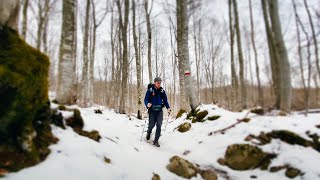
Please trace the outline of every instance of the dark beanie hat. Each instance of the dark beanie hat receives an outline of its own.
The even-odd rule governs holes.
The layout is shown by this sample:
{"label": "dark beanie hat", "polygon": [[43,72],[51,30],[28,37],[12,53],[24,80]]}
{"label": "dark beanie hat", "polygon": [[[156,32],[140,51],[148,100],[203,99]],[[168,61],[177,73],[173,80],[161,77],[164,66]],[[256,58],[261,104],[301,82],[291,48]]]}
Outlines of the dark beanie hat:
{"label": "dark beanie hat", "polygon": [[154,82],[158,81],[162,81],[163,80],[159,77],[156,77],[154,80]]}

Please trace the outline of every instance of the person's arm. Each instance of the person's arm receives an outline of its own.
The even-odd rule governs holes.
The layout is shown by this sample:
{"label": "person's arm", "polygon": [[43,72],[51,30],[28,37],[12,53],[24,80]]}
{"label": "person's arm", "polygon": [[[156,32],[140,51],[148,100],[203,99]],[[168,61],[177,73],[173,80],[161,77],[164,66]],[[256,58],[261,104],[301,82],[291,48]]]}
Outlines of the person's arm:
{"label": "person's arm", "polygon": [[150,92],[151,91],[147,90],[144,100],[144,102],[147,109],[148,107],[147,106],[149,102],[148,101],[150,94]]}
{"label": "person's arm", "polygon": [[163,100],[164,104],[168,110],[169,108],[170,110],[170,106],[167,99],[167,96],[164,90],[163,94],[164,92],[163,96]]}

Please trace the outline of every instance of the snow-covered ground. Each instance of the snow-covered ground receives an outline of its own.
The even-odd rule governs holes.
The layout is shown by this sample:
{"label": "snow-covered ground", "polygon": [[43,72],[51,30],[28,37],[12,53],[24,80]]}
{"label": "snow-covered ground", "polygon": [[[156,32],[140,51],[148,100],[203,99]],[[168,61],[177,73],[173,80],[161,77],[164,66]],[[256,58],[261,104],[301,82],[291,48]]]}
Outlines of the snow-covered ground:
{"label": "snow-covered ground", "polygon": [[[174,129],[185,121],[186,115],[178,119],[170,118],[165,132],[163,131],[159,142],[162,147],[158,148],[145,141],[145,132],[141,142],[140,139],[144,121],[125,115],[117,114],[112,110],[103,108],[103,114],[95,114],[94,110],[98,107],[84,108],[79,108],[85,123],[84,130],[98,130],[102,138],[99,143],[88,138],[78,135],[69,127],[65,130],[52,125],[53,132],[59,139],[58,143],[49,147],[52,151],[45,161],[33,167],[27,168],[15,173],[8,174],[4,179],[21,180],[48,180],[52,179],[67,180],[73,179],[82,180],[123,179],[144,180],[151,179],[154,173],[159,174],[162,180],[183,179],[168,171],[166,167],[171,157],[177,155],[191,162],[204,166],[211,166],[227,172],[231,179],[249,179],[253,174],[259,179],[288,179],[284,174],[284,170],[274,173],[257,169],[245,171],[236,171],[217,163],[218,158],[224,157],[227,146],[236,143],[250,143],[243,140],[250,134],[258,135],[262,131],[268,132],[275,129],[290,130],[309,140],[311,139],[304,133],[308,130],[313,133],[320,135],[320,130],[314,126],[320,124],[320,114],[313,113],[306,116],[296,113],[286,116],[259,116],[250,113],[248,117],[252,120],[248,123],[241,123],[224,134],[215,134],[208,137],[208,133],[228,126],[247,115],[247,111],[236,113],[224,110],[214,105],[202,105],[200,109],[207,109],[209,112],[208,116],[215,115],[222,115],[218,120],[193,123],[189,132],[181,133]],[[271,166],[290,164],[306,174],[295,179],[320,179],[320,153],[313,149],[295,145],[290,145],[278,140],[273,140],[270,144],[260,146],[264,151],[278,154],[277,158],[273,159]],[[166,125],[167,114],[164,113],[163,129]],[[111,159],[110,165],[104,161],[105,157]],[[202,179],[200,175],[191,179]],[[187,150],[191,152],[186,155],[182,154]]]}

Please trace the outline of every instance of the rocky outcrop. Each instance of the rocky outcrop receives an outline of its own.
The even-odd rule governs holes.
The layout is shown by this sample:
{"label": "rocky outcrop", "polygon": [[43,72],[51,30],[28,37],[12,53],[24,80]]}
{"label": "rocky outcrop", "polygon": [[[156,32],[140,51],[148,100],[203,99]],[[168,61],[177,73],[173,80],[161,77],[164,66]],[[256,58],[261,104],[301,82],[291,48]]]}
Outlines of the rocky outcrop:
{"label": "rocky outcrop", "polygon": [[224,159],[219,159],[218,161],[221,165],[225,165],[235,170],[246,170],[258,168],[265,169],[267,169],[271,161],[271,159],[275,157],[275,155],[266,153],[262,151],[259,147],[250,145],[251,144],[234,144],[229,146],[228,146],[227,150],[225,154]]}
{"label": "rocky outcrop", "polygon": [[[45,159],[50,152],[49,145],[58,141],[53,135],[50,128],[51,116],[50,103],[48,97],[48,76],[49,60],[47,56],[27,44],[19,37],[18,32],[5,25],[0,28],[0,95],[1,99],[0,104],[0,168],[9,171],[16,171],[22,168],[34,165]],[[0,4],[5,1],[1,0]]]}
{"label": "rocky outcrop", "polygon": [[170,158],[170,162],[167,166],[167,169],[171,172],[179,176],[189,179],[196,176],[197,174],[198,168],[194,165],[188,161],[184,159],[177,156],[172,156],[174,157]]}

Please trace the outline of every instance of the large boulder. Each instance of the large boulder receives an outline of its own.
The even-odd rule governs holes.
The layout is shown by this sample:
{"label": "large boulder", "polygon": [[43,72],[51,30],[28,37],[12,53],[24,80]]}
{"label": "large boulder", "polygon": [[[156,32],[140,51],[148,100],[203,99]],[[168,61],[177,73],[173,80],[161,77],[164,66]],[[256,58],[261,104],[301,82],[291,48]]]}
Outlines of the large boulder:
{"label": "large boulder", "polygon": [[54,143],[58,140],[52,135],[50,125],[50,116],[51,118],[50,103],[48,97],[48,76],[49,60],[47,56],[27,44],[19,36],[17,32],[11,28],[5,26],[0,28],[0,95],[1,99],[0,104],[0,167],[10,171],[15,171],[28,166],[31,166],[45,159],[50,151],[48,147],[50,144]]}
{"label": "large boulder", "polygon": [[259,147],[250,145],[248,144],[235,144],[228,146],[228,147],[224,157],[223,162],[220,158],[219,162],[220,164],[224,164],[231,168],[231,169],[238,170],[247,170],[256,168],[260,167],[262,169],[267,169],[267,168],[271,161],[269,160],[274,157],[275,157],[275,155],[269,154],[262,151]]}
{"label": "large boulder", "polygon": [[198,168],[194,165],[188,161],[178,156],[172,156],[174,157],[170,158],[170,162],[167,166],[166,168],[171,172],[179,176],[189,179],[196,176],[197,174]]}

